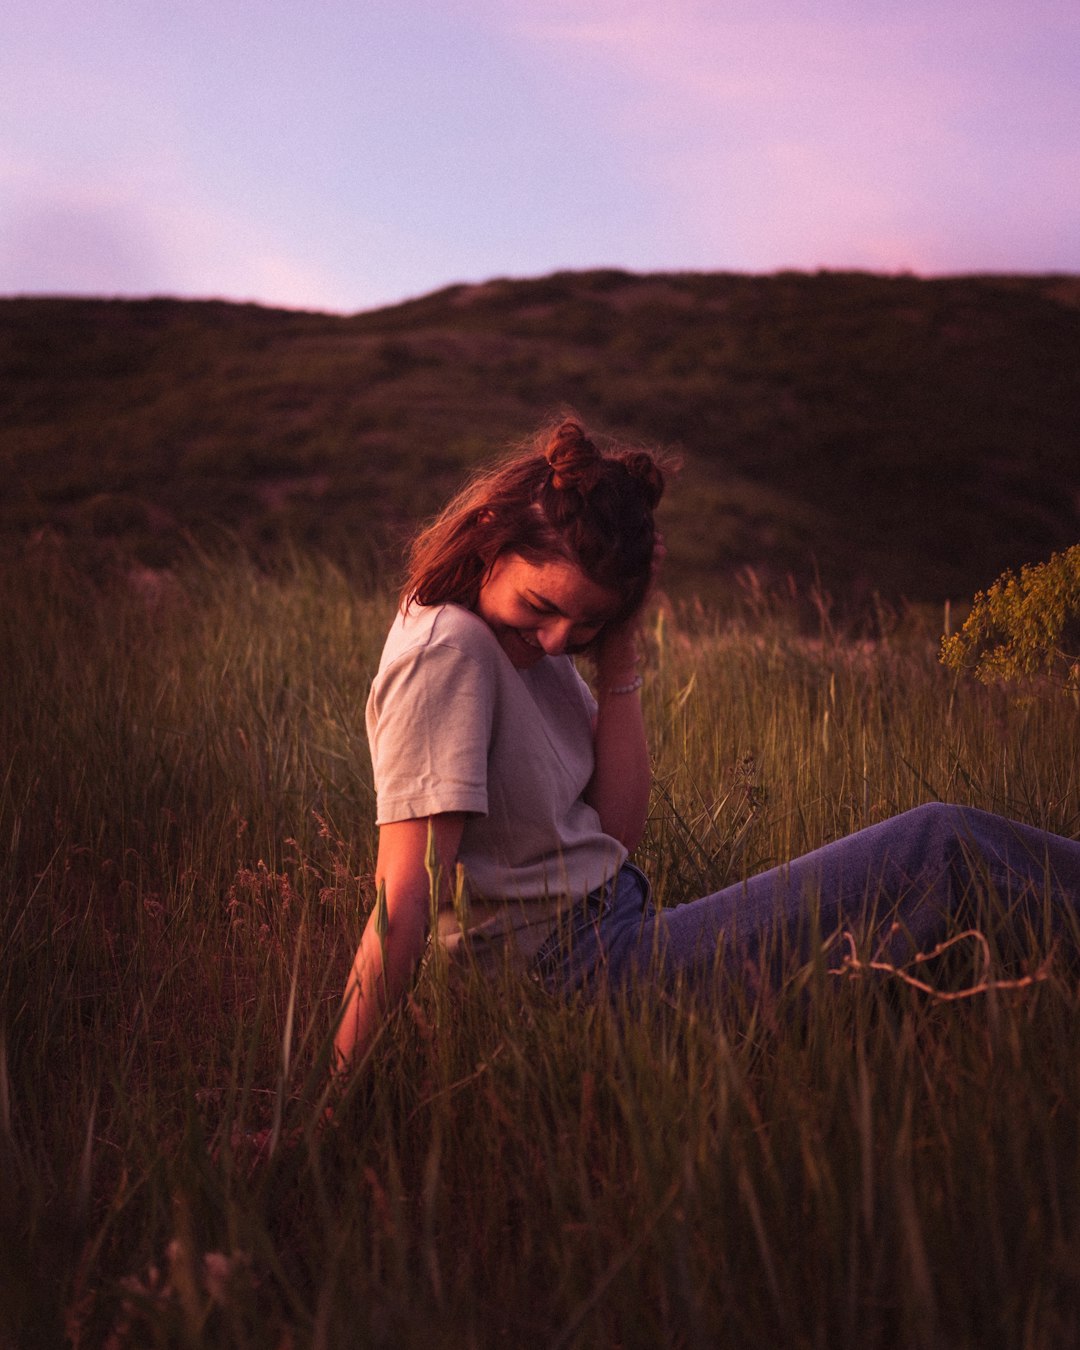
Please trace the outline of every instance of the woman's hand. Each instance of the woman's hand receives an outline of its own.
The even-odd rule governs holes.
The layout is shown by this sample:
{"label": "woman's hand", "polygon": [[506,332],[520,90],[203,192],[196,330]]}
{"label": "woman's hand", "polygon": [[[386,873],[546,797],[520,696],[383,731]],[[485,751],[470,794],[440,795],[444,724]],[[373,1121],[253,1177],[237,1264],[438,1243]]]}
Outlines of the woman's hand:
{"label": "woman's hand", "polygon": [[598,690],[623,688],[637,679],[642,653],[641,627],[643,614],[656,588],[666,552],[662,534],[656,530],[648,586],[641,605],[633,613],[617,623],[606,625],[595,641],[591,654],[596,667]]}

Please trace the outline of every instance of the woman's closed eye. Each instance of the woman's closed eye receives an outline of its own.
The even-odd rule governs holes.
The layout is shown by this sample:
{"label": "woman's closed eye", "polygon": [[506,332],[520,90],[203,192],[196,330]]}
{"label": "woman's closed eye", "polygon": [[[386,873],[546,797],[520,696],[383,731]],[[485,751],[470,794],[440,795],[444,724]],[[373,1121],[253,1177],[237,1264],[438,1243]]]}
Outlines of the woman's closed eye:
{"label": "woman's closed eye", "polygon": [[604,626],[601,624],[589,626],[575,633],[566,649],[568,655],[579,654],[588,651]]}

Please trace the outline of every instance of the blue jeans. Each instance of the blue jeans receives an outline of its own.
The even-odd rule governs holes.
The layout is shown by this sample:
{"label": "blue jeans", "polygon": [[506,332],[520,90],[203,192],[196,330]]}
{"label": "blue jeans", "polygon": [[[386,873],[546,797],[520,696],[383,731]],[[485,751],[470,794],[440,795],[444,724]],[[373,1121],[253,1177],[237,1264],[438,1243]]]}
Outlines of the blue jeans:
{"label": "blue jeans", "polygon": [[943,940],[955,923],[976,914],[981,898],[992,897],[996,913],[1041,926],[1044,916],[1058,929],[1080,912],[1080,843],[973,808],[931,802],[881,822],[702,899],[658,911],[653,906],[648,881],[636,867],[625,864],[612,884],[589,895],[551,937],[532,963],[535,975],[553,992],[625,987],[638,979],[711,988],[722,973],[748,969],[764,977],[792,959],[808,960],[815,946],[845,928],[856,933],[886,960],[899,963]]}

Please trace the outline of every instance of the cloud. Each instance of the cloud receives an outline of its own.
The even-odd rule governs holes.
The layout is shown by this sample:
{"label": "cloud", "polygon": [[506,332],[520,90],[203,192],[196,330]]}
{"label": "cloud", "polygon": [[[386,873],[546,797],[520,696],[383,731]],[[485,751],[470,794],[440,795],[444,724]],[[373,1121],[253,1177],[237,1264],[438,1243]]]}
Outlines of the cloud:
{"label": "cloud", "polygon": [[27,198],[11,204],[0,229],[0,290],[12,293],[86,294],[112,295],[124,292],[144,292],[159,286],[164,259],[139,211],[128,204],[68,196]]}
{"label": "cloud", "polygon": [[206,298],[253,299],[291,307],[336,308],[344,303],[340,285],[320,267],[282,246],[260,223],[197,196],[181,184],[162,177],[159,164],[125,183],[60,180],[43,167],[7,163],[0,170],[0,185],[10,204],[0,224],[0,292],[105,296],[162,294]]}
{"label": "cloud", "polygon": [[341,286],[316,263],[282,245],[258,220],[238,215],[229,209],[192,200],[155,203],[150,214],[154,234],[179,277],[178,290],[183,295],[249,300],[300,308],[331,309],[342,306]]}
{"label": "cloud", "polygon": [[1043,265],[1080,265],[1080,200],[1059,176],[1063,137],[1075,147],[1079,108],[1075,62],[1051,57],[1069,30],[1062,7],[1040,0],[1022,11],[1002,0],[948,10],[917,3],[883,7],[831,3],[775,5],[736,0],[721,7],[683,0],[662,7],[614,0],[522,0],[517,31],[562,77],[598,91],[596,107],[622,142],[633,143],[642,193],[667,196],[672,253],[699,255],[702,266],[752,268],[822,265],[931,270],[1000,265],[1026,233],[1025,257],[1042,256]]}

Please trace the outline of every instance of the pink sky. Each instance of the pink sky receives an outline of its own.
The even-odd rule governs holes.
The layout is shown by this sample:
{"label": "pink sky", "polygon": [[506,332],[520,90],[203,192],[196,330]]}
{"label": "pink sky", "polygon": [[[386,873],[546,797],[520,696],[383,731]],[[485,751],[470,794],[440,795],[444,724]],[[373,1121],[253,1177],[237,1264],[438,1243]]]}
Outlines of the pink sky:
{"label": "pink sky", "polygon": [[610,0],[252,0],[160,6],[141,0],[17,0],[0,52],[0,293],[213,295],[340,310],[372,307],[455,282],[605,265],[638,270],[752,270],[861,267],[887,271],[1080,271],[1080,4],[1075,0],[819,0],[642,3]]}

